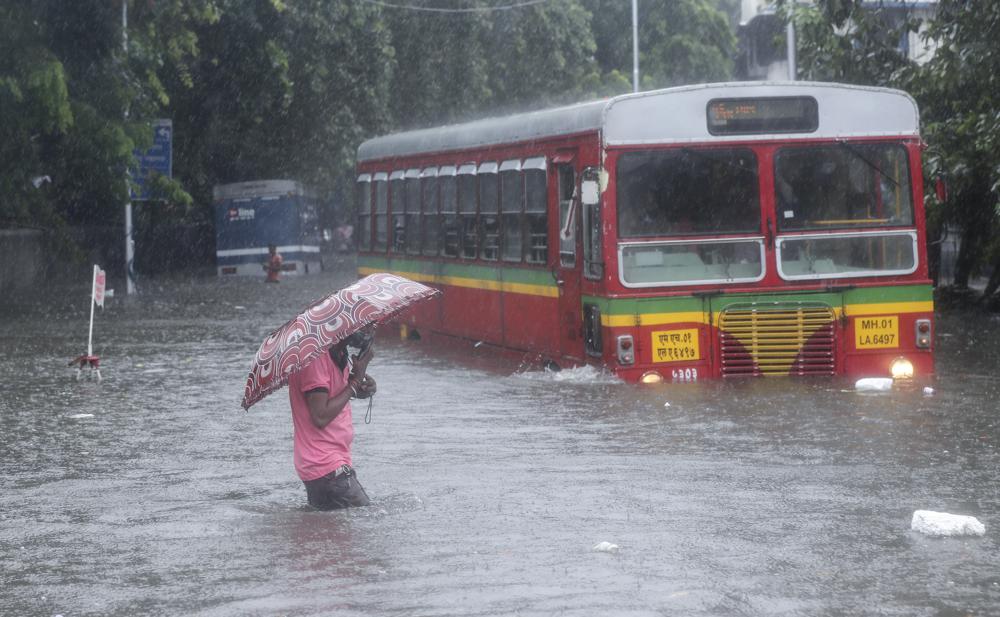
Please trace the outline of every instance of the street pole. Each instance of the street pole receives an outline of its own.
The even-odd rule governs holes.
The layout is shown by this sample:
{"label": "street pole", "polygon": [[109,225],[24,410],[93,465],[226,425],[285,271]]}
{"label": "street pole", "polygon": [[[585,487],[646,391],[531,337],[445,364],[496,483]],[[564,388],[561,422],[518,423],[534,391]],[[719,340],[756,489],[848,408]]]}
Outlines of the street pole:
{"label": "street pole", "polygon": [[[136,292],[132,271],[134,256],[134,243],[132,235],[132,207],[129,174],[126,169],[125,179],[126,183],[125,224],[125,262],[126,292],[128,296]],[[127,0],[122,0],[122,18],[123,60],[127,62],[128,48],[127,25]],[[126,103],[125,118],[128,119],[128,109]]]}
{"label": "street pole", "polygon": [[639,92],[639,54],[638,31],[638,11],[637,6],[638,0],[632,0],[632,27],[633,49],[633,92]]}
{"label": "street pole", "polygon": [[796,59],[796,50],[795,31],[794,24],[790,14],[789,20],[786,26],[786,39],[788,71],[788,77],[789,81],[796,81],[797,74]]}

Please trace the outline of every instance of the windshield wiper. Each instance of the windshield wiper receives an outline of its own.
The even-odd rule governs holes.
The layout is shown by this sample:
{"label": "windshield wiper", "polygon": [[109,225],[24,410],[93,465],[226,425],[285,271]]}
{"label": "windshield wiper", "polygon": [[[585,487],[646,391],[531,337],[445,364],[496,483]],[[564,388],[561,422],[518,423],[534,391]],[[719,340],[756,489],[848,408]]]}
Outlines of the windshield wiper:
{"label": "windshield wiper", "polygon": [[863,155],[860,151],[847,141],[843,140],[837,140],[837,144],[848,151],[878,173],[882,177],[886,178],[892,182],[896,187],[900,187],[900,183],[893,177],[887,174],[876,164]]}

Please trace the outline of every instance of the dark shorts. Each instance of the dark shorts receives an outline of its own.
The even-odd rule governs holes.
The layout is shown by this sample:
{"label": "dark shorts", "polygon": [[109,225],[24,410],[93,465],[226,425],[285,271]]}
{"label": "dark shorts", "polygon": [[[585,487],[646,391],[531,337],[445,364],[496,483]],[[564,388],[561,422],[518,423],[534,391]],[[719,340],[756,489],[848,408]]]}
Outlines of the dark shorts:
{"label": "dark shorts", "polygon": [[329,510],[370,505],[370,501],[364,489],[357,480],[356,472],[350,466],[344,465],[336,470],[320,478],[304,482],[308,501],[311,506],[321,510]]}

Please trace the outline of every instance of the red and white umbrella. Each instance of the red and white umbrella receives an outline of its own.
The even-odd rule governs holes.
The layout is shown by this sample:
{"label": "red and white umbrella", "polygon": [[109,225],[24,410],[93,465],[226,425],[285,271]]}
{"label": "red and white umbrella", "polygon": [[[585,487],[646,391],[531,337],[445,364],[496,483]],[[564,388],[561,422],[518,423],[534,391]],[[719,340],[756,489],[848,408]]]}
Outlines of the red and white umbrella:
{"label": "red and white umbrella", "polygon": [[438,290],[397,275],[377,272],[320,300],[273,332],[263,341],[254,359],[246,383],[242,405],[245,410],[272,392],[287,384],[289,377],[309,364],[312,360],[355,332],[370,326],[376,326],[389,320],[404,309],[418,302],[440,294]]}

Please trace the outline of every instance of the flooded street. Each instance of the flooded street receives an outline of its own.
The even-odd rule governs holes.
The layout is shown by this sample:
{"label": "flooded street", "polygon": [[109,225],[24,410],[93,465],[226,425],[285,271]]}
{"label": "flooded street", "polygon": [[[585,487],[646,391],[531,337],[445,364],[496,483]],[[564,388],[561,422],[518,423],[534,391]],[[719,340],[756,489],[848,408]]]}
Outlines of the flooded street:
{"label": "flooded street", "polygon": [[[95,352],[102,357],[103,382],[75,381],[66,362],[86,350],[88,286],[46,290],[44,297],[5,300],[0,327],[0,560],[0,615],[777,615],[987,615],[1000,613],[1000,413],[1000,317],[960,312],[939,319],[936,392],[926,397],[919,388],[874,395],[854,393],[852,380],[778,379],[639,388],[586,368],[545,374],[491,361],[486,349],[441,350],[425,343],[404,343],[384,328],[369,370],[380,382],[369,425],[364,423],[365,404],[356,403],[354,462],[374,505],[349,511],[319,512],[309,509],[292,463],[292,425],[284,389],[244,412],[239,405],[250,360],[265,335],[322,294],[354,279],[350,268],[267,286],[259,280],[143,280],[142,296],[114,298],[95,318]],[[910,531],[910,517],[917,508],[972,515],[987,526],[984,538],[934,539]],[[615,554],[592,550],[602,540],[621,547]]]}

